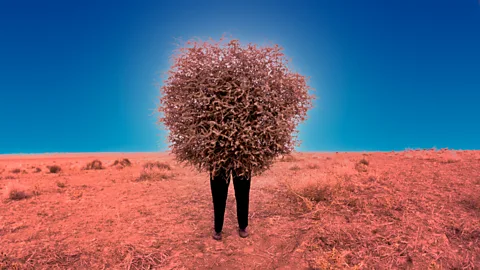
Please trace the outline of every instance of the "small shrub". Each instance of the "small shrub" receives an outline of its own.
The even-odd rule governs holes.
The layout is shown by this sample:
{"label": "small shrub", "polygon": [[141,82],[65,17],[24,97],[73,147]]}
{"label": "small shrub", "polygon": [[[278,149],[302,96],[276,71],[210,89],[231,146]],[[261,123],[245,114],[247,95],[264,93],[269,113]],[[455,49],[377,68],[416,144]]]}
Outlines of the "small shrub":
{"label": "small shrub", "polygon": [[36,167],[33,172],[34,173],[38,173],[42,171],[40,168]]}
{"label": "small shrub", "polygon": [[369,163],[366,159],[362,158],[355,166],[355,169],[359,172],[367,172],[367,167],[369,164]]}
{"label": "small shrub", "polygon": [[301,169],[302,168],[297,165],[293,165],[295,166],[290,167],[290,170],[297,171]]}
{"label": "small shrub", "polygon": [[307,167],[309,169],[319,169],[320,168],[318,164],[308,164]]}
{"label": "small shrub", "polygon": [[130,160],[125,158],[126,159],[119,160],[115,160],[115,161],[112,165],[112,166],[116,166],[118,165],[123,168],[123,167],[127,167],[131,166],[131,164]]}
{"label": "small shrub", "polygon": [[173,178],[173,174],[168,174],[165,172],[158,172],[146,171],[144,170],[141,174],[136,180],[138,182],[150,180],[165,180]]}
{"label": "small shrub", "polygon": [[299,193],[303,196],[315,202],[328,201],[332,198],[332,187],[331,187],[327,185],[310,185],[312,186],[307,186],[302,189]]}
{"label": "small shrub", "polygon": [[57,187],[61,188],[65,188],[66,186],[67,185],[63,182],[58,181],[56,184],[57,184]]}
{"label": "small shrub", "polygon": [[143,165],[143,168],[146,169],[152,169],[156,168],[161,169],[171,170],[171,168],[169,164],[163,163],[158,161],[156,162],[148,162]]}
{"label": "small shrub", "polygon": [[168,164],[160,162],[147,162],[147,163],[143,165],[143,170],[139,178],[136,179],[136,181],[157,180],[166,180],[174,177],[173,173],[168,173],[166,172],[171,170],[171,168]]}
{"label": "small shrub", "polygon": [[359,162],[361,164],[363,164],[367,166],[369,165],[369,163],[366,159],[362,158]]}
{"label": "small shrub", "polygon": [[280,162],[294,162],[298,160],[293,156],[291,155],[285,155],[287,156],[283,156],[280,160]]}
{"label": "small shrub", "polygon": [[95,160],[91,162],[90,162],[86,165],[84,169],[87,170],[100,170],[105,168],[102,166],[102,162],[99,160]]}
{"label": "small shrub", "polygon": [[316,177],[310,178],[300,178],[293,181],[287,180],[281,181],[285,186],[286,193],[288,197],[293,197],[295,201],[300,202],[310,211],[313,210],[316,204],[322,202],[332,202],[342,191],[343,187],[342,180],[327,173],[319,173]]}
{"label": "small shrub", "polygon": [[8,183],[6,187],[4,193],[4,198],[8,200],[20,200],[25,199],[30,197],[30,195],[27,191],[25,187],[16,183]]}
{"label": "small shrub", "polygon": [[467,209],[479,211],[480,209],[480,197],[477,196],[477,197],[470,196],[460,201]]}
{"label": "small shrub", "polygon": [[22,171],[18,168],[11,170],[11,173],[17,174],[21,172]]}
{"label": "small shrub", "polygon": [[57,173],[61,171],[61,167],[57,165],[53,165],[51,166],[47,166],[47,169],[48,167],[50,173]]}
{"label": "small shrub", "polygon": [[367,166],[365,164],[361,163],[358,163],[355,165],[355,169],[359,172],[367,172]]}

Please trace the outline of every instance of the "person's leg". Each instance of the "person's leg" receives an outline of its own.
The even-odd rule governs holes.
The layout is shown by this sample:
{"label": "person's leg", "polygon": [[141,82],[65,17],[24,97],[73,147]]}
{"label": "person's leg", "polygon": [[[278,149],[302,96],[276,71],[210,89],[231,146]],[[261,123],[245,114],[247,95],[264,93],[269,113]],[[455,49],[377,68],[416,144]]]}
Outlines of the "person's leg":
{"label": "person's leg", "polygon": [[229,178],[227,183],[226,180],[227,174],[224,169],[215,176],[214,177],[212,171],[210,174],[210,183],[213,201],[214,211],[214,226],[215,232],[219,233],[223,230],[224,217],[228,192]]}
{"label": "person's leg", "polygon": [[233,180],[236,200],[237,210],[237,216],[239,228],[241,230],[245,230],[248,225],[249,199],[249,197],[251,182],[251,176],[250,174],[242,176],[237,176],[233,170]]}

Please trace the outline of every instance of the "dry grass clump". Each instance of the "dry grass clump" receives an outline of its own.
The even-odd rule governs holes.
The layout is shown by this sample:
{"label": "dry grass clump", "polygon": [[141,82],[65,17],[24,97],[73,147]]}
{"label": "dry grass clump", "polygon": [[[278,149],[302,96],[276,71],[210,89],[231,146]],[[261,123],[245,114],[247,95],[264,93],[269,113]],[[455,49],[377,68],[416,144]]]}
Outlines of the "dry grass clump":
{"label": "dry grass clump", "polygon": [[321,167],[317,164],[308,164],[307,167],[309,169],[318,169]]}
{"label": "dry grass clump", "polygon": [[166,180],[171,179],[175,176],[173,174],[165,172],[154,171],[150,170],[144,170],[140,175],[135,181],[139,182],[143,181],[152,180],[152,181],[159,180]]}
{"label": "dry grass clump", "polygon": [[355,169],[359,172],[367,172],[369,163],[366,159],[362,158],[355,166]]}
{"label": "dry grass clump", "polygon": [[48,167],[50,173],[59,173],[61,171],[61,167],[57,165],[53,165],[51,166],[47,166],[47,169]]}
{"label": "dry grass clump", "polygon": [[3,195],[4,199],[9,200],[20,200],[28,198],[32,195],[30,193],[25,186],[15,182],[9,182],[5,187]]}
{"label": "dry grass clump", "polygon": [[290,170],[296,171],[301,170],[301,167],[297,166],[299,165],[295,165],[291,167],[290,166]]}
{"label": "dry grass clump", "polygon": [[284,155],[286,156],[282,156],[282,158],[278,161],[283,162],[294,162],[299,160],[292,155]]}
{"label": "dry grass clump", "polygon": [[91,162],[87,163],[87,164],[84,168],[84,170],[99,170],[104,169],[104,168],[101,161],[99,160],[94,160]]}
{"label": "dry grass clump", "polygon": [[[329,251],[325,252],[320,256],[316,256],[310,260],[310,266],[314,269],[350,269],[355,270],[360,268],[354,267],[350,267],[346,261],[345,254],[333,247],[333,249]],[[315,248],[315,246],[311,246],[310,248]]]}
{"label": "dry grass clump", "polygon": [[63,182],[59,181],[56,182],[57,187],[61,188],[65,188],[66,186],[67,185]]}
{"label": "dry grass clump", "polygon": [[143,165],[143,169],[140,175],[135,181],[145,181],[150,180],[154,181],[159,180],[166,180],[171,179],[175,176],[173,173],[169,172],[171,169],[170,165],[165,163],[160,162],[156,161],[158,162],[148,162]]}
{"label": "dry grass clump", "polygon": [[150,161],[150,162],[145,163],[143,166],[144,169],[153,169],[155,168],[160,169],[171,170],[171,168],[169,164],[157,161],[155,162]]}
{"label": "dry grass clump", "polygon": [[438,152],[438,159],[439,159],[441,163],[453,163],[460,162],[461,160],[461,159],[457,153],[458,152],[446,149],[443,149]]}
{"label": "dry grass clump", "polygon": [[362,158],[359,162],[361,164],[368,166],[369,164],[369,163],[366,159]]}
{"label": "dry grass clump", "polygon": [[16,174],[20,173],[21,171],[21,169],[17,168],[13,169],[9,172]]}
{"label": "dry grass clump", "polygon": [[112,166],[116,166],[118,168],[130,167],[131,165],[132,164],[130,160],[126,158],[125,158],[121,160],[115,160],[113,164],[112,165]]}
{"label": "dry grass clump", "polygon": [[435,162],[443,164],[450,164],[460,162],[462,161],[462,158],[459,156],[458,151],[450,150],[447,148],[443,148],[437,151],[435,149],[429,150],[406,150],[403,155],[408,158],[414,158],[431,162]]}
{"label": "dry grass clump", "polygon": [[154,252],[148,253],[140,250],[136,248],[132,245],[125,245],[121,253],[122,253],[123,257],[122,268],[127,269],[156,269],[161,266],[165,263],[168,257],[167,253]]}
{"label": "dry grass clump", "polygon": [[[461,200],[460,199],[460,203],[464,205],[466,208],[474,211],[478,211],[479,215],[480,213],[480,195],[475,196],[471,195],[469,196],[465,196],[467,197]],[[479,236],[480,238],[480,233]]]}
{"label": "dry grass clump", "polygon": [[295,182],[293,183],[288,180],[281,182],[286,188],[287,195],[293,196],[295,198],[300,200],[308,210],[312,210],[315,204],[321,202],[330,202],[340,193],[343,186],[340,178],[336,177],[329,173],[323,173],[315,176],[315,177],[295,179]]}
{"label": "dry grass clump", "polygon": [[177,161],[187,163],[193,166],[200,172],[210,171],[215,174],[220,170],[235,169],[240,177],[246,174],[254,176],[266,171],[273,164],[276,157],[291,153],[298,142],[293,134],[298,133],[296,126],[305,119],[315,97],[307,92],[311,89],[307,84],[307,78],[297,73],[290,71],[287,65],[287,60],[279,46],[267,47],[258,47],[252,44],[242,48],[238,40],[232,40],[226,44],[222,44],[223,38],[218,42],[189,41],[186,48],[180,48],[173,58],[174,63],[161,89],[161,97],[158,111],[164,114],[159,120],[169,131],[169,146]]}

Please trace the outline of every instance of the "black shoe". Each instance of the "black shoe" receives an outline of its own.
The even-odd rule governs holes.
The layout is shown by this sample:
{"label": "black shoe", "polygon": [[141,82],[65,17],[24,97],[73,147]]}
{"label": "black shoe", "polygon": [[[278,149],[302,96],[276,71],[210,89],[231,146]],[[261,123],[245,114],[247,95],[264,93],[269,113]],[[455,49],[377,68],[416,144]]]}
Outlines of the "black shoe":
{"label": "black shoe", "polygon": [[246,238],[249,234],[246,229],[246,228],[244,229],[239,229],[239,236],[243,238]]}
{"label": "black shoe", "polygon": [[213,234],[213,239],[217,240],[218,241],[222,239],[222,235],[221,232],[218,233],[214,231]]}

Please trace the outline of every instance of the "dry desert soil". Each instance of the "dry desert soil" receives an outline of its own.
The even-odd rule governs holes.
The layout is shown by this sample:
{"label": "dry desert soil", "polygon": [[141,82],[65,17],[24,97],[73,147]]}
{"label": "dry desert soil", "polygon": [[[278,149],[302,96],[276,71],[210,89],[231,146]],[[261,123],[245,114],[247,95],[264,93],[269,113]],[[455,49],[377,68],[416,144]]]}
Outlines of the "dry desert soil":
{"label": "dry desert soil", "polygon": [[430,150],[408,150],[399,152],[331,153],[298,152],[278,159],[268,172],[252,178],[250,202],[249,238],[238,237],[234,194],[232,184],[229,190],[222,241],[212,240],[213,210],[208,173],[197,173],[192,168],[177,164],[170,153],[119,153],[20,155],[0,155],[0,269],[480,269],[480,151]]}

